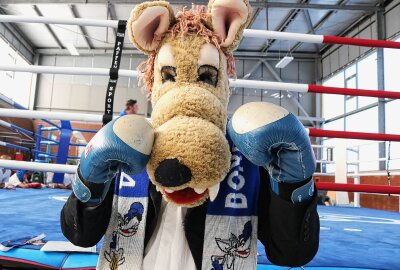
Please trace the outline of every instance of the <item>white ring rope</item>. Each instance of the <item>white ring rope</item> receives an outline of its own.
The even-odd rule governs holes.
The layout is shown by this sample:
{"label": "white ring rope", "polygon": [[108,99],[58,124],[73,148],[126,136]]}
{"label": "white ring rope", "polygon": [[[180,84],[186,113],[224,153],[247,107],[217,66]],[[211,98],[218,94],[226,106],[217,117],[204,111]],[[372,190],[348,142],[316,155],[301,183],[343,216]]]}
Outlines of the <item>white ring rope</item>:
{"label": "white ring rope", "polygon": [[[387,172],[385,171],[381,171],[383,172],[373,172],[357,173],[349,173],[348,172],[347,177],[366,176],[387,176]],[[400,175],[400,171],[391,171],[390,173],[392,176],[395,175]]]}
{"label": "white ring rope", "polygon": [[86,26],[103,27],[118,28],[118,20],[102,20],[94,19],[72,18],[58,18],[50,17],[32,16],[10,15],[0,15],[0,22],[28,23],[35,23],[54,24],[73,25]]}
{"label": "white ring rope", "polygon": [[76,165],[51,164],[46,163],[32,162],[24,161],[4,160],[0,160],[0,168],[17,169],[35,171],[51,172],[68,173],[72,173],[72,174],[76,173],[77,167]]}
{"label": "white ring rope", "polygon": [[[384,158],[386,157],[382,158],[381,158],[369,160],[360,160],[348,161],[347,164],[354,165],[356,165],[362,163],[367,163],[379,161],[388,161],[388,158]],[[392,158],[389,160],[397,160],[400,158]]]}
{"label": "white ring rope", "polygon": [[323,148],[334,149],[335,147],[336,146],[328,145],[312,145],[313,148]]}
{"label": "white ring rope", "polygon": [[[5,65],[0,65],[0,70],[7,71],[27,72],[38,73],[56,74],[77,75],[109,76],[109,69],[105,68],[70,67],[48,66],[36,66],[32,65],[26,66],[19,66],[15,65],[11,66]],[[234,79],[230,79],[230,87],[243,87],[257,89],[268,89],[289,91],[302,92],[308,92],[308,84],[285,83],[281,82],[260,81],[254,80]],[[117,74],[122,77],[128,77],[137,78],[137,71],[133,70],[120,69]]]}
{"label": "white ring rope", "polygon": [[8,109],[0,108],[0,116],[7,117],[15,117],[31,119],[34,118],[39,119],[58,120],[74,121],[91,122],[102,122],[103,115],[86,114],[70,113],[62,112],[46,111],[26,110],[12,109]]}
{"label": "white ring rope", "polygon": [[[0,70],[7,71],[27,72],[36,73],[58,74],[71,75],[82,75],[105,76],[109,76],[110,69],[104,68],[98,68],[76,67],[71,67],[49,66],[41,66],[33,65],[23,66],[13,65],[9,66],[5,65],[0,65]],[[132,70],[118,69],[118,75],[122,77],[137,77],[137,71]]]}
{"label": "white ring rope", "polygon": [[[10,15],[0,15],[0,22],[27,23],[59,24],[66,25],[92,26],[97,27],[103,27],[118,28],[118,20],[102,20],[94,19],[72,18],[60,18],[48,17],[32,16]],[[314,43],[323,43],[323,35],[304,34],[298,33],[291,33],[275,31],[261,30],[249,29],[245,29],[243,35],[247,37],[270,39],[291,40],[303,42]]]}
{"label": "white ring rope", "polygon": [[327,164],[335,164],[335,161],[323,160],[316,160],[316,163]]}

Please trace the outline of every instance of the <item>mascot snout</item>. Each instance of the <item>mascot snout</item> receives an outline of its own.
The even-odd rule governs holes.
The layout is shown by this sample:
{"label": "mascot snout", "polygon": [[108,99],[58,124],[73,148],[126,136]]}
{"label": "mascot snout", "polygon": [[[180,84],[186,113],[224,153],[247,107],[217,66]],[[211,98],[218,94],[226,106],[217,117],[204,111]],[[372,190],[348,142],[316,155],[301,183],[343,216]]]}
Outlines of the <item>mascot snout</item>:
{"label": "mascot snout", "polygon": [[196,205],[201,204],[211,193],[205,191],[219,184],[228,172],[230,167],[230,150],[224,132],[211,122],[197,117],[177,116],[172,118],[160,126],[155,131],[155,141],[150,160],[147,166],[147,170],[151,180],[164,195],[171,201],[179,204]]}
{"label": "mascot snout", "polygon": [[179,162],[180,161],[176,158],[172,159],[166,159],[160,162],[158,166],[155,171],[155,178],[158,183],[165,187],[177,187],[185,184],[191,181],[192,175],[190,168]]}

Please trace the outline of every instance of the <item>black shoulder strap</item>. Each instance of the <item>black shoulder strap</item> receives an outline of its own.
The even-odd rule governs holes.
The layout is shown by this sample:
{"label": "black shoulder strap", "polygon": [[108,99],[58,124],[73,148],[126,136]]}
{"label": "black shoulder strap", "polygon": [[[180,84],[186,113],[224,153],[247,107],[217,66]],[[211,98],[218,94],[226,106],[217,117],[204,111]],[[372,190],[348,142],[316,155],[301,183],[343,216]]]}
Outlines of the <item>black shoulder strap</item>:
{"label": "black shoulder strap", "polygon": [[113,54],[112,62],[109,74],[110,75],[105,99],[105,109],[103,117],[103,126],[105,125],[113,119],[113,110],[114,94],[116,89],[118,78],[118,72],[120,65],[122,53],[126,27],[127,21],[123,20],[118,20],[118,26],[116,39]]}

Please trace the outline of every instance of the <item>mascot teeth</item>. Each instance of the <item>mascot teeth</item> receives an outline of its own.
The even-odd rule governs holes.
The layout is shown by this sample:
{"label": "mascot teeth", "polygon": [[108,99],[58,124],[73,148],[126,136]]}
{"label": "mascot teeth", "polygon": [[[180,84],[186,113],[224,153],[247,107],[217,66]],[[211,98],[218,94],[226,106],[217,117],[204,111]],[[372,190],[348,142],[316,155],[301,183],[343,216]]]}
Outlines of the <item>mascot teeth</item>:
{"label": "mascot teeth", "polygon": [[173,193],[174,191],[170,189],[165,188],[164,190],[168,193]]}
{"label": "mascot teeth", "polygon": [[220,185],[220,183],[219,183],[215,185],[210,188],[209,189],[209,193],[210,201],[214,201],[217,196],[217,195],[219,191]]}
{"label": "mascot teeth", "polygon": [[194,188],[194,191],[198,194],[203,194],[205,192],[206,188]]}

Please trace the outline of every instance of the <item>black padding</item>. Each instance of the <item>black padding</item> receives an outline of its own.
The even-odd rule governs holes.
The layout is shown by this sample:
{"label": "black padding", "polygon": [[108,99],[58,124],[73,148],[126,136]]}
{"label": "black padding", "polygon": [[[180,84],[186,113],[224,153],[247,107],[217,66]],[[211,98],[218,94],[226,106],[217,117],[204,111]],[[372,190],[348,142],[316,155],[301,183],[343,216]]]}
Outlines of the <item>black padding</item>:
{"label": "black padding", "polygon": [[299,267],[305,265],[313,259],[317,252],[319,247],[320,227],[319,216],[317,212],[317,191],[316,186],[314,194],[309,200],[294,204],[290,201],[284,199],[274,193],[271,189],[269,183],[269,175],[264,171],[261,172],[261,183],[260,187],[263,191],[260,192],[259,201],[259,233],[258,237],[265,247],[267,257],[272,263],[280,266],[293,267]]}
{"label": "black padding", "polygon": [[162,161],[156,169],[155,174],[156,181],[165,187],[175,187],[180,186],[191,181],[192,175],[191,171],[188,167],[181,163],[180,163],[178,159],[174,158],[175,159],[166,159]]}
{"label": "black padding", "polygon": [[62,233],[69,241],[75,245],[83,247],[90,247],[98,243],[105,233],[111,216],[114,185],[114,181],[105,198],[99,205],[93,206],[88,205],[78,200],[72,192],[61,211],[60,220]]}

